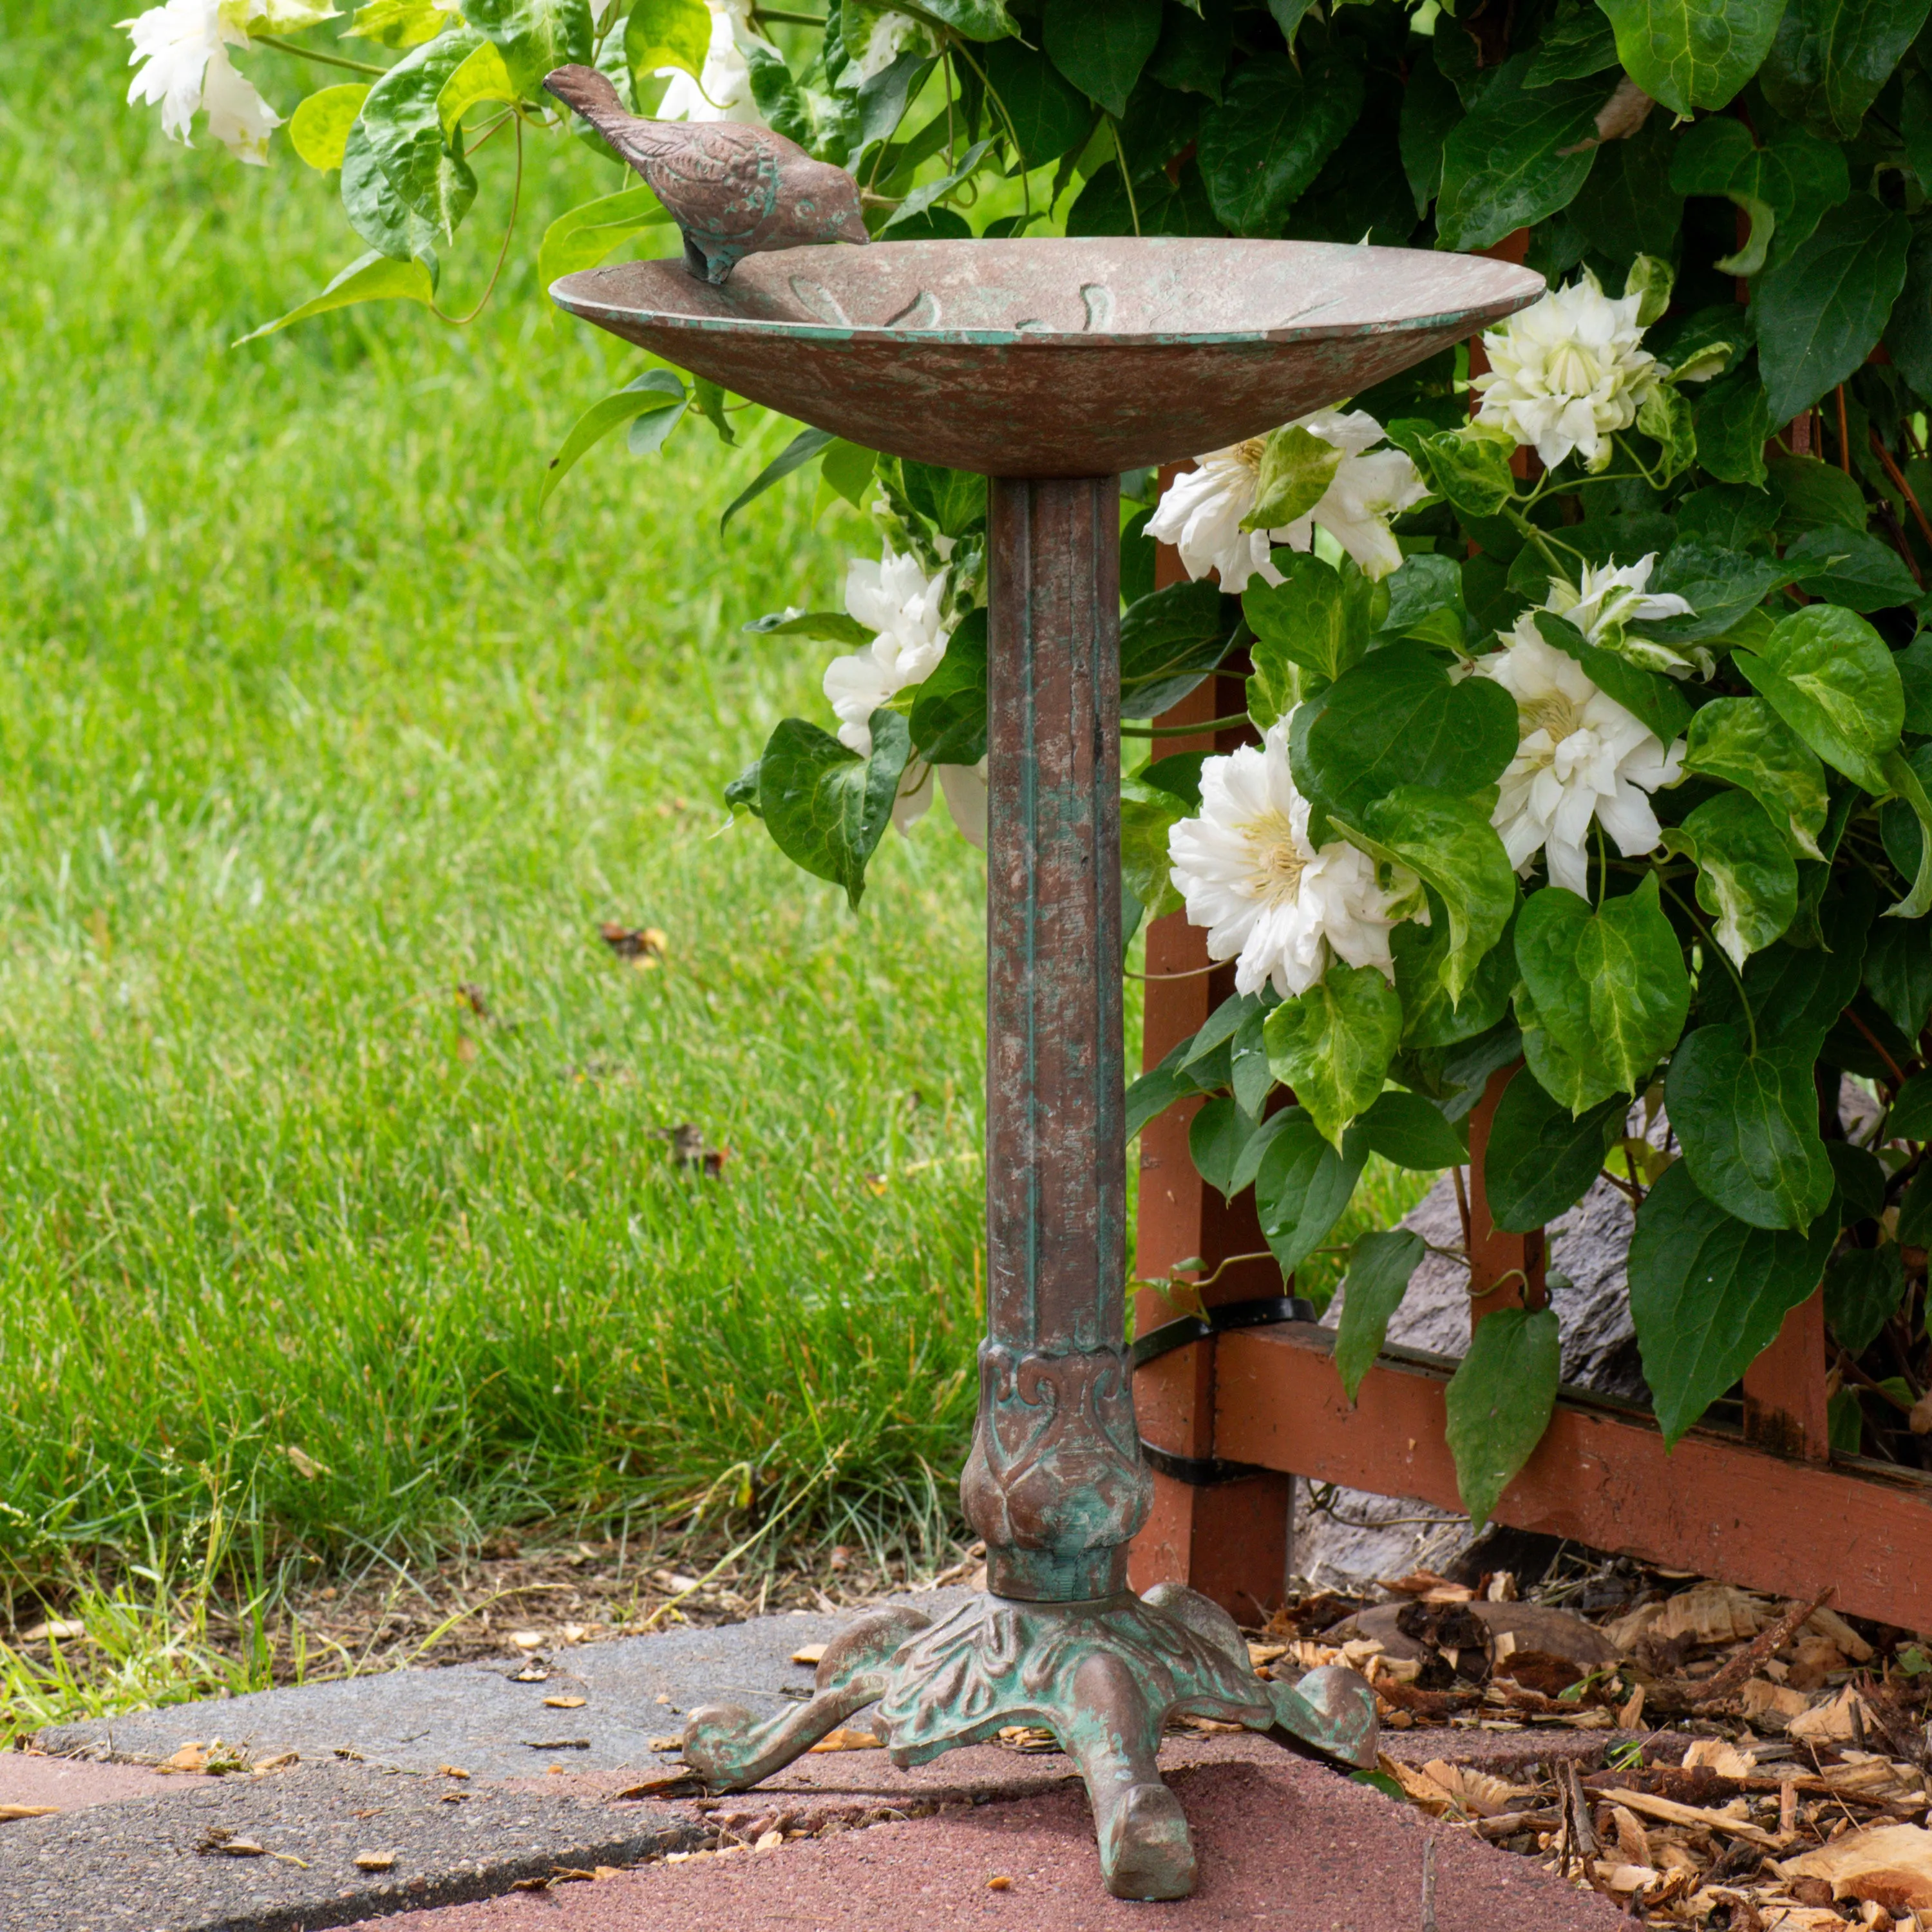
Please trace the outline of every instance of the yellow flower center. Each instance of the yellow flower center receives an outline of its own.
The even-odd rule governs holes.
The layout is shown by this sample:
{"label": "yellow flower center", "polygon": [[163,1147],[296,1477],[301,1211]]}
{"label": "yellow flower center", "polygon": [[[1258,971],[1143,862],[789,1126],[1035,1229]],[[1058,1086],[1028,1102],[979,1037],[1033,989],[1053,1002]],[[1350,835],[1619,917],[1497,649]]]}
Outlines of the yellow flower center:
{"label": "yellow flower center", "polygon": [[1582,721],[1571,699],[1558,690],[1519,704],[1520,731],[1526,739],[1539,730],[1546,732],[1552,746],[1558,744],[1582,727]]}
{"label": "yellow flower center", "polygon": [[1287,814],[1272,807],[1243,828],[1255,869],[1262,882],[1260,895],[1272,904],[1292,901],[1298,896],[1299,882],[1307,862],[1301,854]]}
{"label": "yellow flower center", "polygon": [[1266,438],[1255,436],[1244,440],[1235,446],[1234,454],[1239,461],[1250,470],[1258,472],[1265,450]]}

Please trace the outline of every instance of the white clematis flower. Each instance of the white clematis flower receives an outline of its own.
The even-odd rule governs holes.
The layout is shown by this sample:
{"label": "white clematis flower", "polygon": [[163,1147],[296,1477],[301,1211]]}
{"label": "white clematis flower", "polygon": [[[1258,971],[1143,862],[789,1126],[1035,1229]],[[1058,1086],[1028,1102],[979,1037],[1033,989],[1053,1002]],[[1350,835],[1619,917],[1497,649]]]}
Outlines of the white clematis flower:
{"label": "white clematis flower", "polygon": [[1272,586],[1284,580],[1270,560],[1270,547],[1277,542],[1305,551],[1311,548],[1315,526],[1326,529],[1370,576],[1378,578],[1399,568],[1402,555],[1387,520],[1427,494],[1410,458],[1398,448],[1367,453],[1384,436],[1383,427],[1366,412],[1322,410],[1299,418],[1294,425],[1343,451],[1342,460],[1324,496],[1306,514],[1283,528],[1263,532],[1244,530],[1241,524],[1254,512],[1266,437],[1256,437],[1198,458],[1196,469],[1176,478],[1162,496],[1147,530],[1157,541],[1176,544],[1190,579],[1217,571],[1222,590],[1238,594],[1256,574]]}
{"label": "white clematis flower", "polygon": [[1482,338],[1491,369],[1472,380],[1483,398],[1475,422],[1504,430],[1519,445],[1534,446],[1544,464],[1552,468],[1576,452],[1594,469],[1608,463],[1610,434],[1631,426],[1641,406],[1662,380],[1657,359],[1640,346],[1640,290],[1615,300],[1605,296],[1594,276],[1586,272],[1576,283],[1549,295]]}
{"label": "white clematis flower", "polygon": [[1544,608],[1566,618],[1593,645],[1610,643],[1623,625],[1694,614],[1690,602],[1674,593],[1650,593],[1646,588],[1658,557],[1652,552],[1632,564],[1618,568],[1613,560],[1600,566],[1584,566],[1577,586],[1552,578]]}
{"label": "white clematis flower", "polygon": [[1587,898],[1587,841],[1592,824],[1600,824],[1626,858],[1653,850],[1661,833],[1647,794],[1680,777],[1685,743],[1678,739],[1666,749],[1653,731],[1594,684],[1575,660],[1543,641],[1520,622],[1504,649],[1478,661],[1474,673],[1499,682],[1516,701],[1520,727],[1519,751],[1501,779],[1499,800],[1492,820],[1516,871],[1526,874],[1538,851],[1544,854],[1551,883]]}
{"label": "white clematis flower", "polygon": [[281,119],[232,64],[226,49],[251,44],[243,26],[218,0],[166,0],[166,3],[118,24],[133,40],[130,64],[137,67],[128,96],[128,104],[160,104],[164,134],[190,146],[191,118],[198,110],[206,110],[209,133],[244,164],[266,165],[268,137]]}
{"label": "white clematis flower", "polygon": [[777,50],[752,25],[752,0],[707,0],[711,15],[711,39],[700,75],[695,78],[680,68],[660,68],[655,71],[670,81],[658,104],[655,118],[695,122],[722,121],[760,127],[768,125],[756,104],[752,88],[748,50],[754,44],[776,53]]}
{"label": "white clematis flower", "polygon": [[[824,690],[840,722],[838,736],[848,748],[868,758],[873,748],[869,719],[902,691],[925,682],[944,658],[952,628],[944,614],[948,573],[944,568],[928,578],[914,556],[896,555],[888,546],[878,562],[859,559],[849,566],[846,591],[847,612],[878,633],[868,650],[836,658],[824,674]],[[985,760],[975,765],[940,766],[937,775],[956,824],[971,844],[984,848],[987,815]],[[929,808],[934,794],[933,768],[915,758],[906,767],[893,809],[893,821],[902,834]]]}
{"label": "white clematis flower", "polygon": [[1417,881],[1396,867],[1394,892],[1378,886],[1373,862],[1356,848],[1338,839],[1316,849],[1308,840],[1309,805],[1294,784],[1288,754],[1289,717],[1270,728],[1261,747],[1244,746],[1203,764],[1201,814],[1177,823],[1168,833],[1172,884],[1184,897],[1190,922],[1208,928],[1208,949],[1213,959],[1237,958],[1236,990],[1246,994],[1270,982],[1284,998],[1300,995],[1322,978],[1332,953],[1352,967],[1372,965],[1394,980],[1388,932],[1409,904],[1420,900]]}

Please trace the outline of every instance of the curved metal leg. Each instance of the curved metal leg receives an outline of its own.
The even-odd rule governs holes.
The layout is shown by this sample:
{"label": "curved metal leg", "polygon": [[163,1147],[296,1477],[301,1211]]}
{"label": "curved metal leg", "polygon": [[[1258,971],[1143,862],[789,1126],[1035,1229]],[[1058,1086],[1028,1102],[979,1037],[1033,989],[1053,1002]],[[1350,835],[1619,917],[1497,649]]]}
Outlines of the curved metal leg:
{"label": "curved metal leg", "polygon": [[815,1677],[819,1692],[809,1702],[762,1724],[742,1706],[705,1706],[691,1712],[685,1726],[683,1755],[686,1763],[715,1792],[746,1789],[783,1768],[860,1709],[875,1701],[887,1684],[886,1665],[911,1636],[928,1626],[929,1619],[906,1606],[894,1606],[857,1622],[828,1646]]}
{"label": "curved metal leg", "polygon": [[1102,1875],[1108,1891],[1118,1898],[1142,1900],[1173,1900],[1188,1896],[1196,1882],[1196,1864],[1184,1814],[1178,1799],[1160,1779],[1156,1762],[1161,1715],[1149,1703],[1129,1665],[1118,1655],[1102,1652],[1089,1655],[1074,1672],[1072,1712],[1062,1728],[1061,1743],[1080,1769],[1092,1804]]}

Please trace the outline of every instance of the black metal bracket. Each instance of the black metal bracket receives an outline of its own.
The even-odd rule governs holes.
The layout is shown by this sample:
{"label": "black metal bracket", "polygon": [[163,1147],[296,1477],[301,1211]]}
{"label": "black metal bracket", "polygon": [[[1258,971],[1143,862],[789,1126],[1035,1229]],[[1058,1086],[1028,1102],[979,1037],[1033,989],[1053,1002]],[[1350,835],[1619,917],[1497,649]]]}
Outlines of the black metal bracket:
{"label": "black metal bracket", "polygon": [[1228,1303],[1210,1309],[1204,1315],[1190,1315],[1166,1323],[1136,1339],[1130,1351],[1130,1365],[1136,1370],[1180,1347],[1233,1330],[1292,1322],[1312,1322],[1318,1318],[1312,1304],[1302,1297],[1279,1296]]}
{"label": "black metal bracket", "polygon": [[1156,1473],[1191,1487],[1211,1486],[1274,1473],[1260,1466],[1234,1462],[1216,1456],[1199,1458],[1180,1456],[1164,1450],[1142,1438],[1140,1446],[1143,1456]]}

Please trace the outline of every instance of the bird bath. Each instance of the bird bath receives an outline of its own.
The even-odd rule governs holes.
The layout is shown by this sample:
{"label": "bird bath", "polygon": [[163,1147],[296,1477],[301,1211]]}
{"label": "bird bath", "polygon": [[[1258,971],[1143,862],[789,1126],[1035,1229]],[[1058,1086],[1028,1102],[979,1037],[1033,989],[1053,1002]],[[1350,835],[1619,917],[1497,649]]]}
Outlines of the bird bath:
{"label": "bird bath", "polygon": [[1536,298],[1539,275],[1482,257],[1301,242],[1154,238],[910,242],[797,249],[747,258],[722,288],[696,280],[676,262],[643,262],[564,277],[551,291],[561,307],[752,400],[882,452],[989,475],[988,1314],[976,1438],[961,1486],[967,1516],[987,1543],[989,1591],[935,1625],[902,1608],[861,1619],[826,1651],[812,1702],[763,1726],[733,1706],[692,1714],[685,1758],[714,1790],[753,1785],[873,1702],[896,1763],[916,1764],[1019,1723],[1051,1728],[1087,1781],[1107,1887],[1126,1898],[1185,1897],[1196,1876],[1185,1818],[1154,1762],[1165,1721],[1183,1713],[1238,1723],[1332,1762],[1374,1765],[1374,1694],[1356,1674],[1330,1666],[1288,1686],[1258,1678],[1233,1620],[1211,1600],[1171,1583],[1137,1598],[1126,1587],[1126,1546],[1148,1514],[1152,1481],[1139,1448],[1124,1341],[1125,1168],[1118,846],[1118,472],[1232,444],[1366,388]]}

